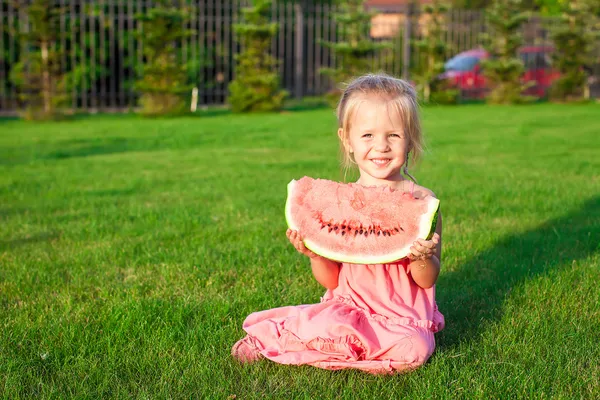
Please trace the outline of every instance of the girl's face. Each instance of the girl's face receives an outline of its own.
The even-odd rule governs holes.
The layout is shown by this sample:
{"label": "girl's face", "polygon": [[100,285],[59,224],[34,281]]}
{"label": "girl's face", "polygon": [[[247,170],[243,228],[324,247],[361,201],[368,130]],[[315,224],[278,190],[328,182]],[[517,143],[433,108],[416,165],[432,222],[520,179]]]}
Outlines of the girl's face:
{"label": "girl's face", "polygon": [[405,162],[409,148],[409,141],[404,131],[401,117],[387,100],[377,96],[367,95],[359,103],[350,122],[350,129],[345,138],[342,128],[337,132],[344,144],[346,151],[352,153],[360,171],[360,183],[368,186],[375,185],[390,184],[390,181],[399,181],[403,180],[401,169]]}

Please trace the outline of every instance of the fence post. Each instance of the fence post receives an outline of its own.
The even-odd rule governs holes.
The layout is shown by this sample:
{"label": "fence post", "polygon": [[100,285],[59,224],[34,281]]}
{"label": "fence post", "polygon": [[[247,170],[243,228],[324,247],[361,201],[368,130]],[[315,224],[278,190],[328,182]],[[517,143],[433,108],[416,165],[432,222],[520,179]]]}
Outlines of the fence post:
{"label": "fence post", "polygon": [[402,77],[405,81],[409,79],[409,74],[411,54],[411,43],[412,21],[414,2],[410,2],[406,7],[404,26],[403,45],[403,50]]}
{"label": "fence post", "polygon": [[295,73],[294,94],[296,98],[300,99],[303,94],[302,90],[303,80],[303,60],[304,50],[303,45],[304,23],[302,6],[299,4],[295,4],[296,24],[296,30],[295,34],[296,38],[295,45]]}

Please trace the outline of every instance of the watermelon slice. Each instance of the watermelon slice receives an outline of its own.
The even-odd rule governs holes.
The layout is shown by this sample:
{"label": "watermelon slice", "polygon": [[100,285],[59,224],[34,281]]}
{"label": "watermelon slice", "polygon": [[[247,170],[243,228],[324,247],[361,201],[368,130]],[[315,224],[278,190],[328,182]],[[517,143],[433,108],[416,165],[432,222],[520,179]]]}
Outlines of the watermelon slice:
{"label": "watermelon slice", "polygon": [[359,184],[344,184],[322,179],[305,177],[299,180],[292,180],[288,185],[288,195],[286,203],[286,218],[289,228],[298,231],[303,238],[306,247],[315,253],[329,259],[341,262],[364,264],[381,264],[396,261],[407,256],[414,241],[419,238],[430,239],[435,230],[440,201],[430,195],[418,200],[409,193],[384,187],[366,187]]}

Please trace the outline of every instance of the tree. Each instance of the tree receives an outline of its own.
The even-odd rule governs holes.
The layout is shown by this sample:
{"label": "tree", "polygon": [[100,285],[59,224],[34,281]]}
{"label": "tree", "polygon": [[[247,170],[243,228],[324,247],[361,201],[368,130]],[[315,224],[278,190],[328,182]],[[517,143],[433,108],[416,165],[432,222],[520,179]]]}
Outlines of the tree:
{"label": "tree", "polygon": [[554,100],[566,101],[577,100],[589,97],[589,88],[587,88],[587,75],[584,68],[591,59],[591,50],[594,37],[591,32],[593,17],[592,1],[580,0],[572,0],[562,4],[562,13],[559,24],[554,23],[551,27],[551,35],[555,48],[553,55],[554,66],[560,73],[560,77],[554,82],[550,91],[550,97]]}
{"label": "tree", "polygon": [[375,42],[371,40],[370,35],[371,20],[375,12],[366,12],[365,7],[366,0],[349,0],[340,2],[339,11],[333,15],[344,40],[336,42],[320,41],[322,45],[331,49],[339,60],[338,68],[322,68],[320,72],[330,76],[336,84],[336,88],[327,95],[332,103],[337,102],[340,91],[338,85],[362,74],[369,72],[372,67],[372,58],[380,52],[392,48],[392,44],[388,42]]}
{"label": "tree", "polygon": [[531,100],[520,93],[528,86],[521,83],[521,78],[525,70],[523,62],[517,56],[518,50],[522,43],[521,26],[529,17],[529,13],[521,11],[521,0],[496,0],[485,12],[492,32],[484,34],[482,39],[485,47],[489,54],[489,59],[482,62],[483,72],[489,84],[491,90],[488,96],[488,102],[496,104],[503,104],[518,103]]}
{"label": "tree", "polygon": [[444,39],[443,36],[446,31],[446,21],[448,6],[440,0],[435,0],[430,4],[424,5],[422,9],[426,17],[426,24],[423,30],[421,39],[413,41],[414,47],[418,50],[417,55],[417,63],[411,74],[416,83],[419,90],[422,93],[424,102],[430,102],[432,93],[436,101],[451,102],[455,102],[457,93],[444,87],[442,82],[438,82],[436,78],[444,69],[444,63],[448,47],[447,43]]}
{"label": "tree", "polygon": [[61,68],[59,42],[60,37],[59,22],[63,10],[51,0],[36,0],[26,8],[31,27],[29,32],[20,34],[23,48],[20,61],[12,68],[10,78],[17,88],[20,100],[24,103],[24,118],[29,119],[53,119],[61,116],[60,106],[64,104],[67,99],[66,90],[66,78]]}
{"label": "tree", "polygon": [[280,89],[280,78],[277,72],[278,60],[270,54],[271,40],[278,30],[278,24],[270,22],[269,14],[272,0],[255,0],[254,5],[243,9],[243,22],[234,26],[234,31],[239,36],[243,51],[236,56],[235,78],[229,85],[230,94],[228,101],[233,112],[241,112],[272,111],[280,110],[287,95],[286,91]]}
{"label": "tree", "polygon": [[189,11],[184,8],[175,7],[169,0],[156,0],[154,7],[137,16],[143,27],[143,52],[145,61],[141,78],[137,80],[135,87],[141,91],[140,103],[142,107],[142,114],[150,116],[182,113],[186,105],[184,94],[190,93],[192,86],[187,84],[187,74],[186,67],[180,60],[178,46],[182,39],[193,34],[193,32],[184,28],[188,20]]}

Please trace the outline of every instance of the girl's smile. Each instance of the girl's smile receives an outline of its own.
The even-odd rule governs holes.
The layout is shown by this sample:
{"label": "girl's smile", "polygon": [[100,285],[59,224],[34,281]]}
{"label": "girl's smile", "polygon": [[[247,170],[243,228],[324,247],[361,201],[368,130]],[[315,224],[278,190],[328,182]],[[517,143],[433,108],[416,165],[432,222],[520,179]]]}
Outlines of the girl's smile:
{"label": "girl's smile", "polygon": [[392,160],[388,158],[376,158],[370,160],[375,163],[378,166],[385,166]]}

